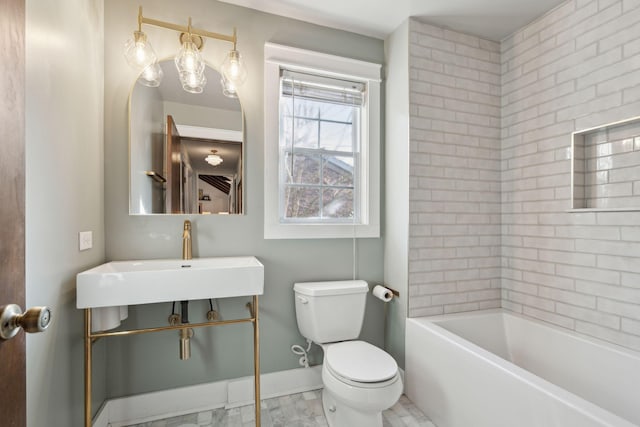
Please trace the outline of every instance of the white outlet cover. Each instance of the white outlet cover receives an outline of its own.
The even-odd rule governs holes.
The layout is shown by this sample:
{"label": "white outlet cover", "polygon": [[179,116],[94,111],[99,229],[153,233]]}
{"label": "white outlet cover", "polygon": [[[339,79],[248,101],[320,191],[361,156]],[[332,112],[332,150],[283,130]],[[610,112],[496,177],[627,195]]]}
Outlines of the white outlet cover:
{"label": "white outlet cover", "polygon": [[82,231],[84,232],[79,232],[79,249],[80,251],[87,250],[92,248],[92,231]]}

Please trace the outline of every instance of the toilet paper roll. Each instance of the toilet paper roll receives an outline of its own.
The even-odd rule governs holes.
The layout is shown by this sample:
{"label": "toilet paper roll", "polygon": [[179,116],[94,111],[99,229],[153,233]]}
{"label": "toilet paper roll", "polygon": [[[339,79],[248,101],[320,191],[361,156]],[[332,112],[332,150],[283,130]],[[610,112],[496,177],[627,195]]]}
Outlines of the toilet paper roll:
{"label": "toilet paper roll", "polygon": [[385,302],[389,302],[393,297],[393,293],[388,288],[378,285],[376,285],[373,290],[373,295],[379,299]]}

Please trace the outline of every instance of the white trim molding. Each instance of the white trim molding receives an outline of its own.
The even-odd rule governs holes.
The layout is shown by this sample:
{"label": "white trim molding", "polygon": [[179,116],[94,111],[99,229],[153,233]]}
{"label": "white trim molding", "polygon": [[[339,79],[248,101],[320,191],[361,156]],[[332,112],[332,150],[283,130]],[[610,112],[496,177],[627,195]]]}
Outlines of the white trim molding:
{"label": "white trim molding", "polygon": [[208,139],[227,141],[242,142],[243,140],[243,131],[238,131],[225,129],[213,128],[185,125],[175,125],[181,137],[193,138]]}
{"label": "white trim molding", "polygon": [[[381,65],[368,62],[269,43],[265,43],[264,86],[265,117],[264,128],[265,135],[264,228],[264,239],[344,238],[376,238],[380,236],[380,142],[381,105],[380,87]],[[279,118],[280,70],[284,68],[294,71],[307,72],[333,77],[358,81],[366,84],[366,106],[362,124],[363,140],[361,150],[362,172],[359,178],[361,197],[359,222],[329,223],[284,223],[280,221],[279,202]]]}

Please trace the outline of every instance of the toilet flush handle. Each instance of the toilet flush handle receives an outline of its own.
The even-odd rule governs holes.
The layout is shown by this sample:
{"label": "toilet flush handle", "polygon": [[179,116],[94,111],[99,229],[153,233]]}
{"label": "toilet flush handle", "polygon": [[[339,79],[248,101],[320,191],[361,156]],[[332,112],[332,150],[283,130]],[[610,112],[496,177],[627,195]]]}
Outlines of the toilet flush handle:
{"label": "toilet flush handle", "polygon": [[304,296],[297,295],[296,298],[303,304],[308,304],[308,302],[309,302],[307,298],[303,297]]}

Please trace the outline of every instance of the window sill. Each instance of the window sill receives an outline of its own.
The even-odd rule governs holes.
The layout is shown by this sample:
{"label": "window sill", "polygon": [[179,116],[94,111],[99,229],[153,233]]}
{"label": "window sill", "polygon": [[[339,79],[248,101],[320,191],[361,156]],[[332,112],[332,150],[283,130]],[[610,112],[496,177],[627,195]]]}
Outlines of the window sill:
{"label": "window sill", "polygon": [[265,224],[264,239],[315,239],[338,238],[380,238],[380,229],[379,224],[358,225],[348,224]]}

